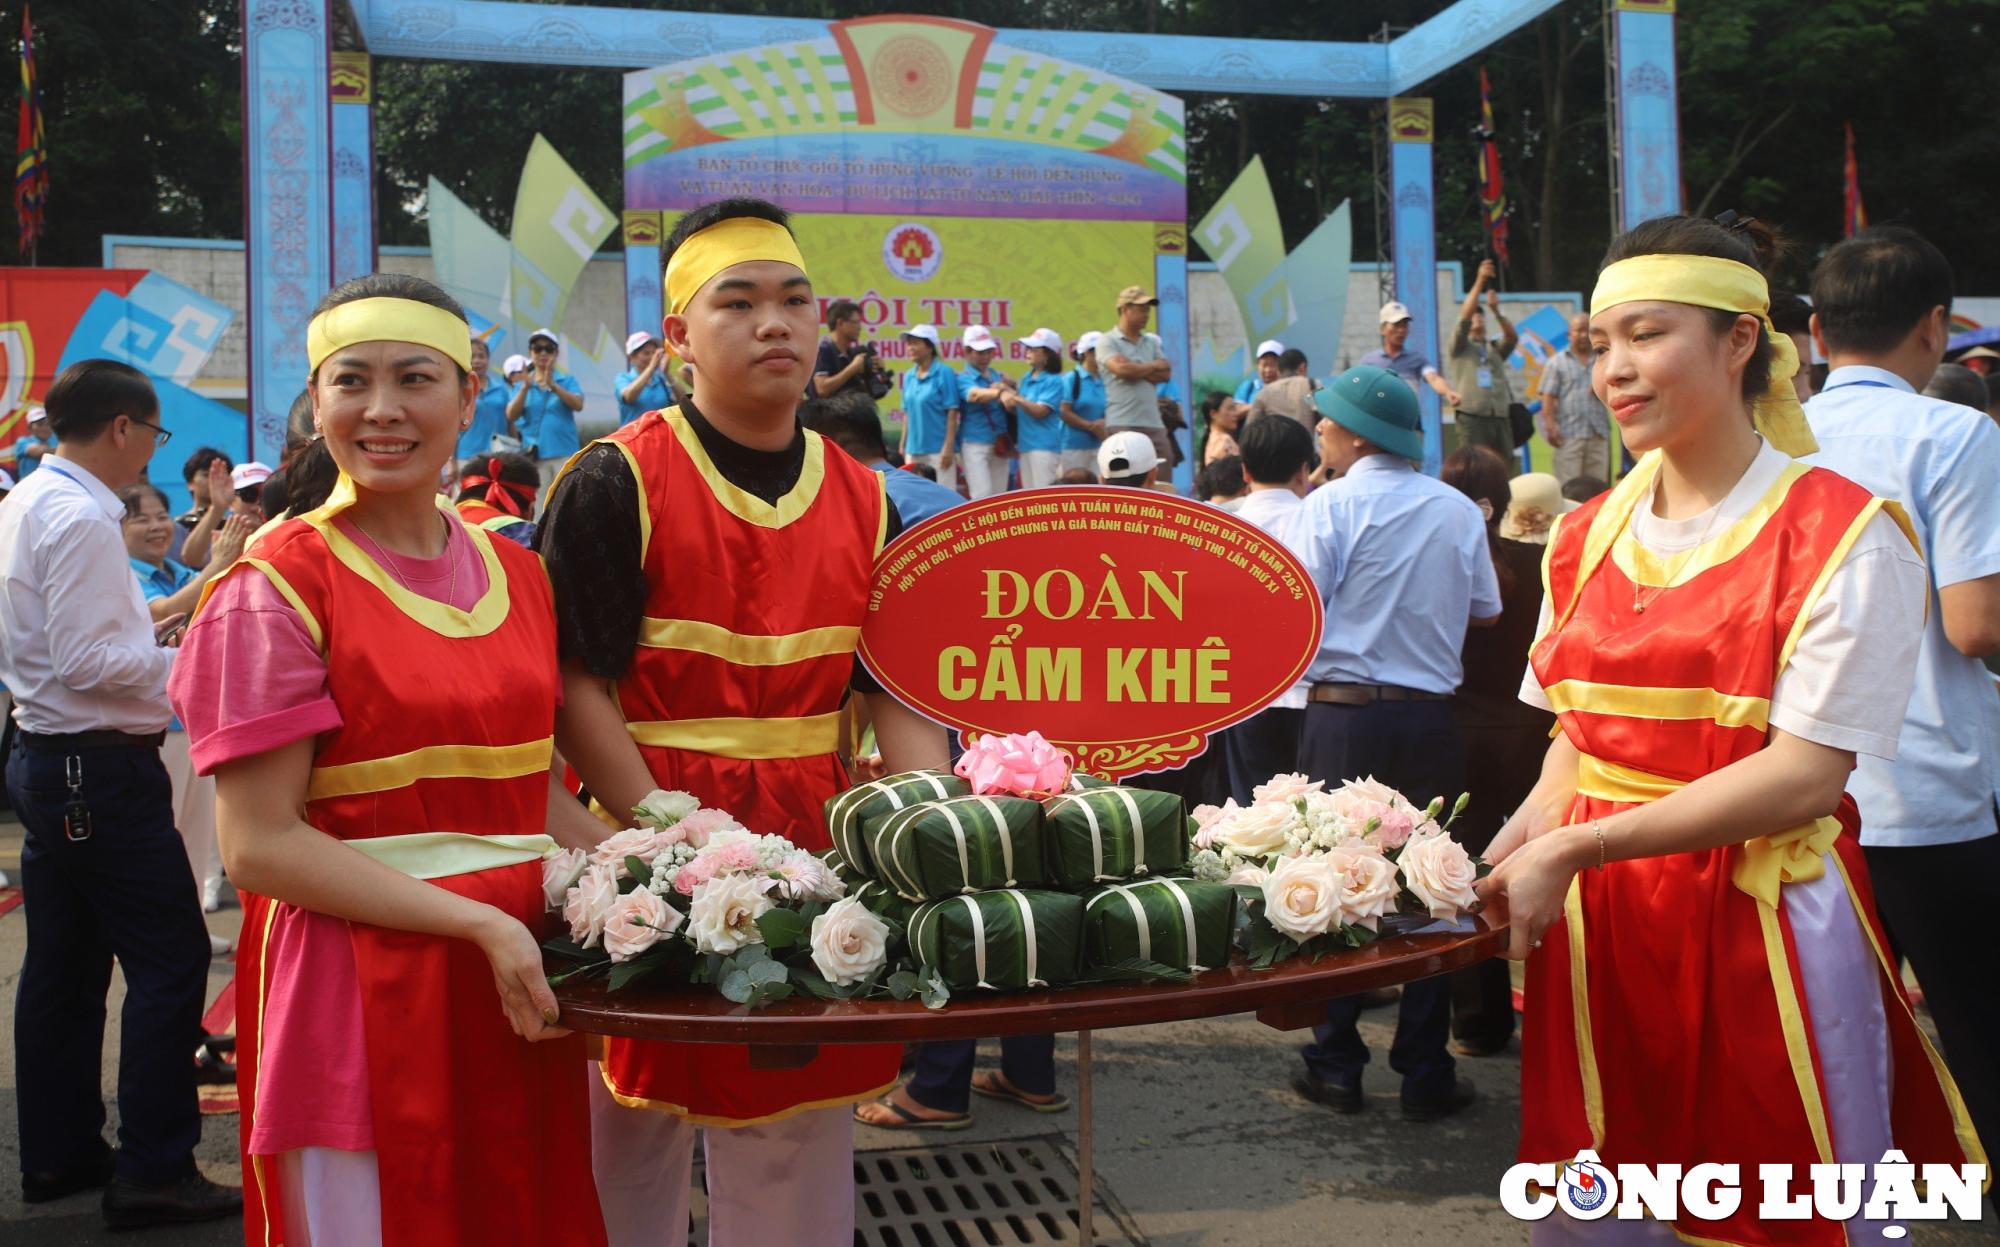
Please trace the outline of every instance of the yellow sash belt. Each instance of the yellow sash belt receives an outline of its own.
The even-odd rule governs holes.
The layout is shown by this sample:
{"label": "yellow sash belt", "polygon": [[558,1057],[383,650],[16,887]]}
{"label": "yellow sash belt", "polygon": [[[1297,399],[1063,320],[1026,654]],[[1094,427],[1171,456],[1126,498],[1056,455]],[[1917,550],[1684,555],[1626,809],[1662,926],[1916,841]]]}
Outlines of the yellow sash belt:
{"label": "yellow sash belt", "polygon": [[[1822,856],[1833,848],[1841,830],[1837,818],[1825,817],[1742,843],[1742,853],[1731,870],[1733,884],[1771,909],[1777,908],[1781,885],[1818,879],[1826,872]],[[1581,756],[1577,789],[1580,795],[1624,803],[1646,803],[1685,786],[1685,781],[1656,776],[1585,754]]]}
{"label": "yellow sash belt", "polygon": [[432,879],[472,873],[544,859],[560,851],[554,840],[544,833],[489,836],[455,832],[434,831],[344,841],[351,847],[413,878]]}

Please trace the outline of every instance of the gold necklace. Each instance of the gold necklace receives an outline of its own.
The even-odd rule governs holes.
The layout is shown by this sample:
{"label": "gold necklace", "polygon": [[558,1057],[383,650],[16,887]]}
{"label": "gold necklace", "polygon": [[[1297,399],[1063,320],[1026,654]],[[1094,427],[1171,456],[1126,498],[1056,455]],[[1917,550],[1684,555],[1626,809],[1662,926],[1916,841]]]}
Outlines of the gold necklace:
{"label": "gold necklace", "polygon": [[[357,518],[352,518],[356,528],[374,548],[380,562],[406,591],[416,592],[394,561],[383,547],[366,529]],[[456,606],[456,586],[459,560],[452,558],[450,562],[450,577],[445,605]],[[450,519],[441,513],[439,517],[446,527],[444,550],[446,555],[450,555]]]}
{"label": "gold necklace", "polygon": [[[1709,519],[1695,543],[1680,555],[1674,563],[1668,566],[1660,585],[1654,587],[1650,598],[1643,596],[1643,586],[1634,580],[1633,605],[1634,613],[1644,613],[1648,601],[1656,600],[1668,587],[1672,587],[1676,579],[1706,543],[1727,502],[1726,496],[1711,509]],[[1633,519],[1627,519],[1627,535],[1644,553],[1644,543],[1639,539]],[[1650,509],[1652,501],[1650,497],[1643,504]],[[1659,485],[1657,477],[1654,484],[1654,493],[1658,491]]]}

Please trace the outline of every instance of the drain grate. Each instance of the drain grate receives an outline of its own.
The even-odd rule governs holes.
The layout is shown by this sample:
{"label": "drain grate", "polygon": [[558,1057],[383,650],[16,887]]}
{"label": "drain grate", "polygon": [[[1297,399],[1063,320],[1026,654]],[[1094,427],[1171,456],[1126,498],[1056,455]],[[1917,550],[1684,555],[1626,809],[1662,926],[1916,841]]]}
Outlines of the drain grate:
{"label": "drain grate", "polygon": [[[1057,1135],[933,1147],[860,1151],[854,1156],[857,1197],[855,1247],[1032,1247],[1080,1242],[1077,1215],[1078,1174]],[[1146,1241],[1100,1178],[1096,1190],[1095,1240],[1100,1244],[1145,1247]],[[706,1244],[705,1201],[697,1165],[691,1245]]]}

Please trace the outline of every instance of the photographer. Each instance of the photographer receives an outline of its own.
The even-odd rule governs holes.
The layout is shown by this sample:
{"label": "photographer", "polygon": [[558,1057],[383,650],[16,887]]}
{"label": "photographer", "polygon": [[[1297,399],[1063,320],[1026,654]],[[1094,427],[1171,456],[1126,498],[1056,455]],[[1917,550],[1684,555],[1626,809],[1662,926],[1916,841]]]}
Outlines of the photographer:
{"label": "photographer", "polygon": [[552,482],[559,468],[580,447],[575,417],[585,405],[581,385],[573,375],[557,367],[559,344],[554,332],[543,327],[529,336],[530,372],[516,387],[505,410],[509,433],[534,450],[544,489]]}
{"label": "photographer", "polygon": [[863,390],[876,400],[884,397],[891,387],[888,374],[876,357],[873,344],[860,341],[862,322],[858,305],[853,300],[839,299],[829,304],[826,315],[830,336],[820,341],[811,385],[813,394],[819,397],[831,397],[851,389]]}

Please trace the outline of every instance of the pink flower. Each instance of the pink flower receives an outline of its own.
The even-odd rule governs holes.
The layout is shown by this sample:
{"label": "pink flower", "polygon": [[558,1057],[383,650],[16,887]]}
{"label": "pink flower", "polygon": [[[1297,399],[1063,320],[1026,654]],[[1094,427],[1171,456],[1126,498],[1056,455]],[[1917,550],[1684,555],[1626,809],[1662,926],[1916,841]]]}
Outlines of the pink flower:
{"label": "pink flower", "polygon": [[697,849],[704,848],[715,833],[726,830],[741,829],[741,824],[725,811],[711,808],[700,808],[689,814],[676,825],[675,829],[684,835],[687,842]]}
{"label": "pink flower", "polygon": [[627,856],[634,856],[649,865],[665,846],[658,838],[658,834],[652,828],[631,828],[616,833],[599,842],[591,851],[590,860],[593,866],[613,866],[620,878],[627,874],[624,863]]}
{"label": "pink flower", "polygon": [[713,878],[716,872],[713,859],[698,857],[683,866],[676,872],[673,885],[676,892],[684,896],[692,896],[697,887]]}
{"label": "pink flower", "polygon": [[1071,762],[1067,753],[1045,740],[1037,730],[1023,735],[986,735],[973,741],[955,767],[955,773],[970,782],[975,795],[1011,795],[1042,798],[1064,791],[1070,780]]}
{"label": "pink flower", "polygon": [[746,840],[738,840],[704,850],[702,857],[713,861],[712,873],[744,871],[755,871],[758,867],[758,853],[756,845]]}
{"label": "pink flower", "polygon": [[650,947],[682,924],[685,917],[649,889],[639,888],[619,898],[603,926],[603,945],[613,961],[627,960]]}
{"label": "pink flower", "polygon": [[1323,790],[1323,782],[1311,780],[1302,773],[1287,773],[1277,775],[1265,784],[1255,786],[1252,791],[1252,799],[1255,804],[1269,801],[1292,802]]}
{"label": "pink flower", "polygon": [[617,877],[610,864],[589,867],[568,893],[562,915],[570,925],[572,940],[586,948],[594,946],[600,938],[605,923],[619,899]]}
{"label": "pink flower", "polygon": [[1409,839],[1415,827],[1415,818],[1404,808],[1361,799],[1352,809],[1350,815],[1364,827],[1371,821],[1377,823],[1373,831],[1365,834],[1365,839],[1385,851],[1399,848]]}

